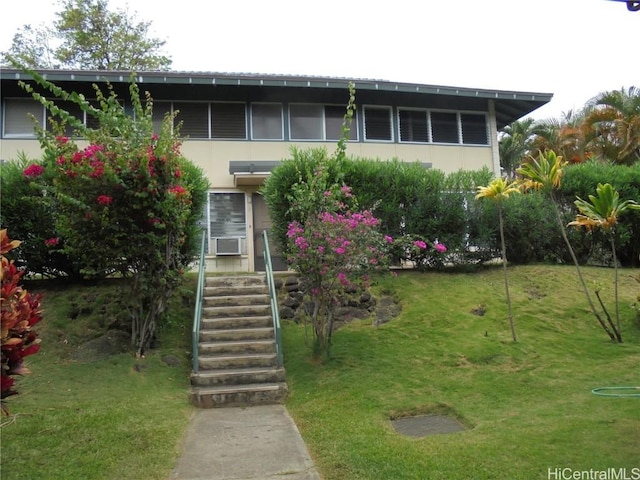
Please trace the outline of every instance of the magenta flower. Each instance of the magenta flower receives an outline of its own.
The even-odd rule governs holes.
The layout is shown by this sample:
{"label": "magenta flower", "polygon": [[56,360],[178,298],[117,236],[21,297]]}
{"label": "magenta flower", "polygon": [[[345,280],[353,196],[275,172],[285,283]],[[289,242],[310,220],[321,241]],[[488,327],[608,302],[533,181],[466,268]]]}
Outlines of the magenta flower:
{"label": "magenta flower", "polygon": [[427,244],[423,241],[422,240],[418,240],[414,242],[414,245],[419,248],[424,250],[425,249],[427,248]]}
{"label": "magenta flower", "polygon": [[341,247],[336,247],[338,248],[334,248],[334,252],[337,254],[341,255],[345,253],[345,248]]}
{"label": "magenta flower", "polygon": [[101,195],[97,197],[97,200],[98,204],[106,206],[107,205],[111,204],[113,200],[112,197],[111,197],[107,195]]}
{"label": "magenta flower", "polygon": [[183,186],[177,185],[179,186],[170,187],[168,190],[168,192],[176,195],[177,196],[181,196],[187,193],[187,191]]}
{"label": "magenta flower", "polygon": [[30,177],[34,178],[38,177],[44,173],[45,169],[41,165],[34,164],[30,165],[22,172],[25,177]]}
{"label": "magenta flower", "polygon": [[44,241],[45,245],[50,246],[54,246],[58,245],[59,241],[59,238],[55,237],[54,237],[47,239]]}
{"label": "magenta flower", "polygon": [[388,235],[384,235],[384,241],[388,243],[393,243],[393,239],[392,237]]}
{"label": "magenta flower", "polygon": [[440,253],[444,253],[447,251],[447,247],[443,244],[439,243],[435,243],[434,248]]}

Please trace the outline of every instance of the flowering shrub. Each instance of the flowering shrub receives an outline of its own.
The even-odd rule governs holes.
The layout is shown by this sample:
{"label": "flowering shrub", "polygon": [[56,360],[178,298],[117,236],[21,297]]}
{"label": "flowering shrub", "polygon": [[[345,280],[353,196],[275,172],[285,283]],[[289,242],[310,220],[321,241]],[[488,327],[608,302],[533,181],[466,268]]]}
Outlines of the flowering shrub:
{"label": "flowering shrub", "polygon": [[[206,198],[208,183],[204,174],[181,155],[179,133],[172,116],[166,116],[159,131],[154,133],[151,98],[144,105],[136,85],[130,86],[132,112],[125,111],[113,92],[106,98],[96,86],[96,93],[101,109],[94,108],[81,95],[67,92],[45,80],[34,72],[30,72],[38,83],[52,92],[55,97],[76,103],[85,113],[99,121],[96,129],[89,128],[26,85],[21,85],[61,120],[61,125],[54,124],[54,133],[35,128],[44,152],[42,163],[27,166],[23,173],[45,191],[55,210],[55,234],[44,242],[50,248],[60,249],[76,262],[84,276],[100,278],[115,272],[131,279],[126,295],[132,326],[132,338],[138,357],[143,355],[155,333],[156,324],[162,318],[172,291],[179,285],[182,272],[192,260],[197,248],[195,236],[199,231],[198,224]],[[63,124],[73,126],[76,130],[71,138],[63,133]],[[77,136],[88,140],[87,146],[79,147],[73,139]]]}
{"label": "flowering shrub", "polygon": [[19,241],[10,241],[6,229],[0,230],[1,288],[0,316],[1,322],[1,392],[0,396],[3,411],[8,414],[4,401],[8,397],[19,393],[14,389],[15,381],[13,375],[24,375],[30,373],[23,363],[24,357],[36,353],[40,347],[40,340],[32,327],[42,319],[39,296],[33,296],[19,285],[24,270],[18,270],[13,261],[8,260],[4,255],[20,245]]}
{"label": "flowering shrub", "polygon": [[335,309],[339,304],[345,292],[366,287],[369,273],[387,268],[387,243],[377,229],[379,222],[369,211],[357,212],[322,212],[307,219],[304,225],[296,221],[290,223],[287,233],[290,253],[288,259],[292,267],[301,273],[306,289],[306,294],[311,306],[310,317],[313,328],[316,352],[329,354]]}
{"label": "flowering shrub", "polygon": [[395,262],[401,263],[410,262],[414,268],[422,271],[428,268],[436,268],[440,269],[444,267],[445,255],[447,251],[447,247],[438,241],[432,242],[415,235],[411,235],[407,234],[397,238],[385,237],[390,244],[390,248],[391,256]]}

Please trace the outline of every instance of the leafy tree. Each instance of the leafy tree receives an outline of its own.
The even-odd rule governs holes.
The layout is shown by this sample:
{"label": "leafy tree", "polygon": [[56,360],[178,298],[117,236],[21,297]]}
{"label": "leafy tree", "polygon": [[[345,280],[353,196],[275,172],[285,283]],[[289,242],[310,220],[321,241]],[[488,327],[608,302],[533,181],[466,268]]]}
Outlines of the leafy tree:
{"label": "leafy tree", "polygon": [[[95,86],[100,108],[95,108],[82,96],[74,92],[69,93],[32,71],[28,71],[39,86],[49,90],[53,97],[76,103],[87,114],[97,119],[99,127],[91,129],[39,93],[30,84],[20,84],[62,121],[54,125],[54,133],[35,127],[44,152],[43,161],[26,167],[24,174],[49,193],[46,198],[54,198],[56,236],[64,253],[81,265],[83,275],[99,277],[116,272],[131,279],[126,296],[132,325],[132,340],[138,357],[143,355],[154,335],[156,326],[163,318],[170,295],[179,284],[183,272],[192,260],[196,251],[196,242],[193,236],[202,213],[208,186],[203,173],[182,156],[180,150],[179,128],[173,126],[173,116],[166,115],[159,132],[154,132],[151,97],[141,100],[139,89],[135,83],[130,84],[131,115],[124,108],[112,90],[108,96]],[[73,135],[68,137],[61,134],[66,124],[73,127]],[[88,146],[78,147],[74,138],[85,138]]]}
{"label": "leafy tree", "polygon": [[505,174],[510,177],[514,177],[516,169],[531,151],[531,145],[534,135],[535,120],[531,118],[516,121],[504,127],[500,132],[499,147],[500,163]]}
{"label": "leafy tree", "polygon": [[603,158],[618,164],[628,165],[640,161],[640,89],[635,87],[630,88],[604,92],[593,98],[588,104],[592,109],[585,119],[584,128],[591,147],[595,154]]}
{"label": "leafy tree", "polygon": [[575,266],[586,298],[591,310],[596,317],[599,323],[612,340],[616,340],[615,334],[603,320],[594,305],[583,277],[581,268],[573,248],[569,240],[555,192],[560,188],[563,172],[563,168],[566,164],[562,157],[555,154],[553,150],[539,152],[538,158],[531,157],[529,161],[525,162],[517,171],[522,178],[522,189],[527,190],[536,190],[541,191],[551,199],[557,223]]}
{"label": "leafy tree", "polygon": [[6,229],[1,229],[0,234],[0,274],[1,286],[0,290],[1,358],[0,398],[2,410],[7,414],[9,413],[5,404],[5,399],[18,393],[15,389],[15,375],[24,375],[30,373],[23,362],[24,357],[34,354],[40,349],[40,340],[36,332],[33,328],[42,318],[42,311],[40,307],[40,295],[33,296],[19,284],[24,270],[19,270],[13,261],[6,257],[11,251],[20,246],[20,241],[9,239]]}
{"label": "leafy tree", "polygon": [[[614,230],[618,222],[618,218],[628,210],[640,209],[640,205],[632,200],[620,201],[619,194],[610,184],[598,184],[595,195],[589,195],[589,201],[577,198],[575,204],[580,212],[573,221],[568,224],[583,227],[590,231],[596,229],[603,229],[609,238],[612,252],[615,272],[615,309],[616,323],[614,327],[609,317],[609,323],[613,326],[617,341],[622,342],[618,300],[618,271]],[[609,316],[597,292],[596,293],[605,312]]]}
{"label": "leafy tree", "polygon": [[537,122],[533,130],[535,137],[531,144],[531,152],[552,150],[558,155],[572,163],[580,163],[589,158],[591,154],[586,148],[586,141],[584,132],[582,128],[583,123],[588,110],[587,108],[577,111],[571,110],[565,113],[558,119],[553,118]]}
{"label": "leafy tree", "polygon": [[512,313],[508,279],[506,248],[504,232],[503,207],[503,202],[513,193],[520,193],[520,190],[516,182],[508,183],[503,177],[497,177],[487,186],[478,187],[478,192],[475,199],[487,198],[494,201],[498,207],[499,217],[499,228],[501,241],[502,259],[506,296],[508,309],[508,315],[513,341],[516,343],[517,339],[514,322]]}
{"label": "leafy tree", "polygon": [[113,11],[109,9],[108,0],[59,0],[60,9],[52,26],[43,25],[39,27],[25,26],[15,34],[9,51],[4,53],[5,60],[10,56],[23,65],[32,68],[57,68],[136,71],[165,70],[171,66],[171,59],[160,52],[166,41],[148,36],[151,22],[137,21],[136,17],[123,9]]}

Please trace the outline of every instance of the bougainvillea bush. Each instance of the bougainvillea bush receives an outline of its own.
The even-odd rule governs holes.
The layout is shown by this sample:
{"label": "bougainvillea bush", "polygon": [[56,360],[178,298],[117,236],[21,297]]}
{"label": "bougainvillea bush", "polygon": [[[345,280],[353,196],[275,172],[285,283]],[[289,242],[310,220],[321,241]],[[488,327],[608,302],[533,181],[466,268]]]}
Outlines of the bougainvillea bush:
{"label": "bougainvillea bush", "polygon": [[100,278],[114,273],[130,279],[125,296],[132,325],[132,341],[138,356],[142,356],[153,338],[158,321],[162,319],[172,292],[180,283],[182,274],[194,257],[197,250],[196,234],[206,198],[208,183],[204,174],[180,153],[179,125],[174,125],[174,116],[166,116],[159,130],[154,129],[151,98],[142,99],[138,87],[132,82],[129,89],[132,111],[126,110],[112,90],[107,97],[95,86],[100,108],[96,108],[75,92],[69,93],[31,72],[39,86],[49,90],[57,98],[76,103],[87,115],[95,118],[98,128],[90,128],[57,106],[29,85],[21,84],[59,120],[50,131],[35,127],[44,153],[42,161],[26,167],[23,174],[48,194],[43,199],[50,202],[55,211],[55,235],[44,240],[52,252],[59,249],[76,262],[79,270],[85,277]]}
{"label": "bougainvillea bush", "polygon": [[13,260],[8,259],[6,255],[21,244],[16,240],[11,241],[5,228],[0,233],[0,250],[1,268],[0,272],[1,288],[0,318],[1,326],[1,394],[2,410],[8,414],[5,402],[6,398],[18,393],[15,389],[15,376],[30,373],[23,361],[24,357],[36,353],[40,347],[40,340],[36,332],[33,328],[42,318],[39,295],[32,295],[19,284],[24,270],[19,270]]}

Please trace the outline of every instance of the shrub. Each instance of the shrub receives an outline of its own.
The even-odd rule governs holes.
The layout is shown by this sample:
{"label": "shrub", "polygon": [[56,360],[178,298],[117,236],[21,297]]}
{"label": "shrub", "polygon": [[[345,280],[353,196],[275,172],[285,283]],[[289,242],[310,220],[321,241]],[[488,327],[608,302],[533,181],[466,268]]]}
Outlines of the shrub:
{"label": "shrub", "polygon": [[1,229],[0,234],[1,286],[1,301],[0,306],[1,328],[1,392],[0,396],[3,411],[8,414],[4,399],[18,393],[15,389],[15,375],[24,375],[30,373],[23,363],[24,357],[36,353],[40,347],[40,341],[37,334],[33,328],[42,318],[42,312],[40,308],[40,297],[32,295],[20,285],[20,280],[24,271],[17,268],[13,260],[9,260],[5,255],[20,245],[19,241],[10,241],[6,229]]}

